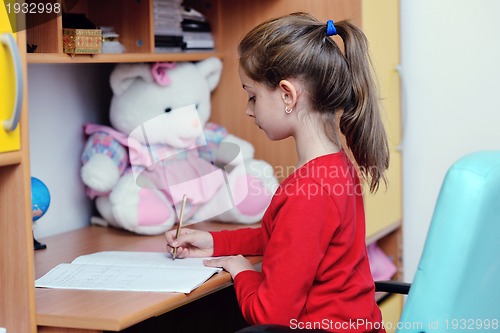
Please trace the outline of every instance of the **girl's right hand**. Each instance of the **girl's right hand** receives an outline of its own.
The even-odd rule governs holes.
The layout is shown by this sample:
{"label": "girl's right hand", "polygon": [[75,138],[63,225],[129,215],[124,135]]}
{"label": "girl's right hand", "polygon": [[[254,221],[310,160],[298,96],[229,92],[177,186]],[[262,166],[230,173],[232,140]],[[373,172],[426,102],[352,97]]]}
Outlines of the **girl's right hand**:
{"label": "girl's right hand", "polygon": [[189,228],[182,228],[179,236],[176,240],[176,229],[170,230],[165,233],[167,254],[168,253],[172,255],[174,247],[177,247],[176,258],[199,257],[211,257],[214,252],[214,245],[212,236],[209,232],[191,229]]}

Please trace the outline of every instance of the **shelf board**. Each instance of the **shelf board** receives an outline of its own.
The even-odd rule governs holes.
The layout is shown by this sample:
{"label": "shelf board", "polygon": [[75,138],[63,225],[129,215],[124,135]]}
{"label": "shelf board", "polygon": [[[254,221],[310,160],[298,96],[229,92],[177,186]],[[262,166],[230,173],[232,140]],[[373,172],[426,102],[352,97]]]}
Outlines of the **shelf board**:
{"label": "shelf board", "polygon": [[213,56],[221,58],[223,53],[215,51],[185,51],[187,52],[169,53],[134,53],[112,54],[80,55],[71,56],[67,54],[51,53],[33,53],[27,54],[27,62],[30,63],[118,63],[141,62],[165,62],[196,61],[203,60]]}
{"label": "shelf board", "polygon": [[371,244],[381,239],[391,233],[395,231],[400,227],[401,227],[402,223],[400,220],[389,225],[385,228],[367,237],[366,242],[367,245]]}
{"label": "shelf board", "polygon": [[21,151],[12,151],[14,152],[10,152],[0,153],[0,166],[4,166],[17,164],[21,163],[22,158],[22,154]]}

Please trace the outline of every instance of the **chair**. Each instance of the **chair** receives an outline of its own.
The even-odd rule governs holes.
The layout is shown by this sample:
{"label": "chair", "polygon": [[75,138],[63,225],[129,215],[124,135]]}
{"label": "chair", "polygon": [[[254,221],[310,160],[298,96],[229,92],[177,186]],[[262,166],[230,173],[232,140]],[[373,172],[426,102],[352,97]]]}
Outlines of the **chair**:
{"label": "chair", "polygon": [[[440,191],[418,268],[411,286],[403,284],[401,292],[408,294],[398,326],[397,333],[424,332],[500,332],[500,151],[484,151],[470,154],[460,159],[448,170]],[[376,282],[377,291],[395,291],[387,289],[395,284]]]}

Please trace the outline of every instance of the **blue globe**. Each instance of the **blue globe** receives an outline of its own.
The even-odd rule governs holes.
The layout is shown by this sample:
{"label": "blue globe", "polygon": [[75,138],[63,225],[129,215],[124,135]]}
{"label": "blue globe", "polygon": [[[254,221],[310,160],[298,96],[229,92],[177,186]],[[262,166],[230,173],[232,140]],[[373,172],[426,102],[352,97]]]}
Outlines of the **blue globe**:
{"label": "blue globe", "polygon": [[46,185],[40,180],[34,177],[31,177],[31,186],[32,194],[31,192],[32,200],[32,214],[33,222],[37,221],[41,217],[45,214],[49,207],[50,203],[50,194],[48,189]]}

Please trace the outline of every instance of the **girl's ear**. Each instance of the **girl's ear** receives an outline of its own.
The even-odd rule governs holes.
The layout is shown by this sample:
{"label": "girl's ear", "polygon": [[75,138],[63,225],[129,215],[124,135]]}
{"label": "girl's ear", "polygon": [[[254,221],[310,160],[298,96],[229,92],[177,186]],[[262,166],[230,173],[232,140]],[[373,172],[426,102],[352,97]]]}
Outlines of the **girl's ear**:
{"label": "girl's ear", "polygon": [[297,88],[291,81],[287,80],[281,80],[278,85],[278,87],[281,91],[281,96],[283,101],[287,106],[289,108],[295,108],[295,104],[297,103],[298,94],[298,90]]}

